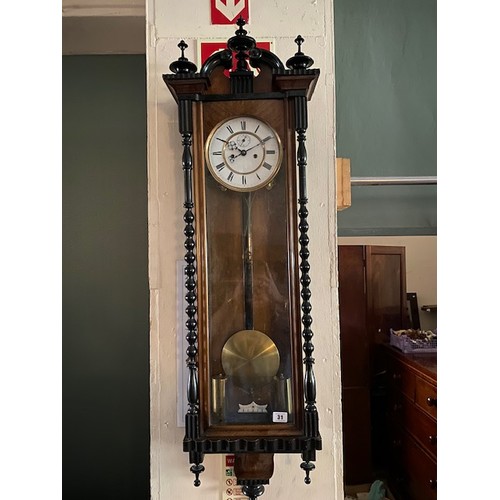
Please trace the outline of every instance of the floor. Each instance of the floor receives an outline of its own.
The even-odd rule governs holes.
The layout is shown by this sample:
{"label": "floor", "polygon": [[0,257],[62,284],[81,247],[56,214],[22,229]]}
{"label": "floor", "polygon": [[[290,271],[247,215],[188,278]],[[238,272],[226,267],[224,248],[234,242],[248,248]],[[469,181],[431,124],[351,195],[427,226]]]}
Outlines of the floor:
{"label": "floor", "polygon": [[[367,483],[368,484],[352,485],[346,485],[344,489],[345,491],[345,500],[367,500],[368,496],[368,492],[370,491],[371,484]],[[391,493],[387,488],[386,498],[390,500],[395,500],[393,495]]]}

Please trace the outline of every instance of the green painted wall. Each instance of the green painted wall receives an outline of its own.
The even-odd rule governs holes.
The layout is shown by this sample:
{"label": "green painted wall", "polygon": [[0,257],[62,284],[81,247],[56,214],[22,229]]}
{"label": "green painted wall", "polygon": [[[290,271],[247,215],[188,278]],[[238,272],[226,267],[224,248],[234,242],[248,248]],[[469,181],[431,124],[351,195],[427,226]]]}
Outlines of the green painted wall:
{"label": "green painted wall", "polygon": [[[436,0],[335,0],[336,94],[337,156],[351,158],[351,173],[352,177],[417,176],[436,176]],[[437,223],[436,208],[436,186],[365,186],[352,188],[352,206],[338,214],[339,235],[436,234]]]}
{"label": "green painted wall", "polygon": [[62,204],[63,224],[63,494],[66,499],[101,499],[140,500],[149,498],[149,301],[147,255],[146,89],[144,56],[69,56],[62,59],[63,90],[62,103],[63,146],[62,155],[63,194]]}

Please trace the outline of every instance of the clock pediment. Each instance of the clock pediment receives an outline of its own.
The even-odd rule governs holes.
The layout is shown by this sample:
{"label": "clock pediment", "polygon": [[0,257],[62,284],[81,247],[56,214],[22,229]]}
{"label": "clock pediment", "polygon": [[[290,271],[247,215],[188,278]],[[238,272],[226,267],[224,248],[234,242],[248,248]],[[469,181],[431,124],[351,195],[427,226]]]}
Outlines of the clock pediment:
{"label": "clock pediment", "polygon": [[177,101],[181,95],[197,94],[201,96],[208,95],[221,95],[226,100],[230,95],[253,94],[253,98],[260,94],[267,94],[275,92],[294,93],[302,93],[310,100],[319,76],[319,69],[308,69],[314,63],[313,59],[303,53],[301,47],[304,40],[300,35],[295,39],[298,49],[294,56],[287,60],[286,67],[277,55],[268,50],[256,47],[256,42],[243,28],[245,22],[241,17],[237,23],[239,28],[227,43],[227,48],[212,54],[204,63],[198,73],[196,66],[183,55],[187,46],[184,41],[180,41],[181,56],[169,66],[174,74],[164,74],[163,79]]}

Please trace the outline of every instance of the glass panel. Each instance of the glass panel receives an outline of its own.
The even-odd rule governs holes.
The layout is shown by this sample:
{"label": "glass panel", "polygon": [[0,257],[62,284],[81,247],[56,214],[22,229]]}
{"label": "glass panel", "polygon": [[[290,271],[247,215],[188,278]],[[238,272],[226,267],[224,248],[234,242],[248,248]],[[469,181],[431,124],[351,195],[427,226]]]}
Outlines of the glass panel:
{"label": "glass panel", "polygon": [[210,413],[210,424],[293,423],[291,379],[292,375],[290,329],[291,331],[289,269],[290,265],[287,241],[287,204],[286,173],[283,164],[271,185],[251,192],[239,192],[224,188],[206,171],[206,197],[209,339]]}

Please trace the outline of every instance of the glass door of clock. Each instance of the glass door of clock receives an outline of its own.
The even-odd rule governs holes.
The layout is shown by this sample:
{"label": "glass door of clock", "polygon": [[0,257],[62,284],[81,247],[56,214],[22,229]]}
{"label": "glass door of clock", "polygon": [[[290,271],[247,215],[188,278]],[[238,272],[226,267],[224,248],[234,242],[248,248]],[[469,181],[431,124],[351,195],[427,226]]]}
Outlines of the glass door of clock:
{"label": "glass door of clock", "polygon": [[297,335],[296,318],[291,314],[292,286],[296,276],[291,270],[293,266],[289,242],[291,230],[287,214],[288,194],[286,169],[282,168],[270,185],[254,191],[240,192],[224,188],[209,174],[205,174],[206,200],[208,327],[208,346],[210,389],[210,425],[293,423],[293,394],[292,331]]}

